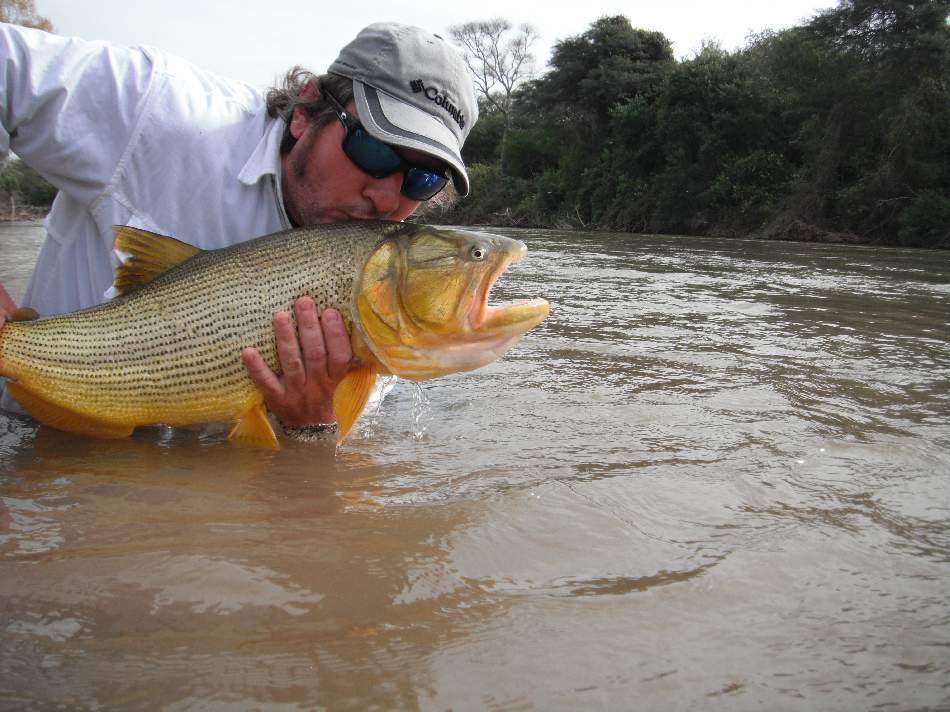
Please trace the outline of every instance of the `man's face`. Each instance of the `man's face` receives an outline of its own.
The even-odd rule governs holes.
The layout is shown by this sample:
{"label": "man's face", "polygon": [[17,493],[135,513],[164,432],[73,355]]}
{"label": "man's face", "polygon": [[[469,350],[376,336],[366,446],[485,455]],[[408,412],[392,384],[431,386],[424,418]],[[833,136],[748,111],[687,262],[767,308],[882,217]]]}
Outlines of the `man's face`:
{"label": "man's face", "polygon": [[[342,151],[343,125],[337,120],[316,129],[301,109],[295,109],[290,126],[291,133],[297,140],[292,149],[281,158],[283,198],[288,215],[294,224],[299,226],[364,219],[404,220],[417,208],[420,203],[400,194],[404,174],[400,171],[381,179],[376,179],[360,170]],[[417,151],[399,149],[406,160],[439,168],[440,162]],[[358,118],[352,100],[346,108],[352,115]]]}

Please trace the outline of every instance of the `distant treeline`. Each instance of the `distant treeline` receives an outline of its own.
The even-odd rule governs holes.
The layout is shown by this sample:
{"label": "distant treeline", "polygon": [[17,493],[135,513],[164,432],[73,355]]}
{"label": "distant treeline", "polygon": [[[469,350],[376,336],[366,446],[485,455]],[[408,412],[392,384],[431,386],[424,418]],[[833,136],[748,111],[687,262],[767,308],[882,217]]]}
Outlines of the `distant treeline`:
{"label": "distant treeline", "polygon": [[472,195],[441,215],[430,210],[427,219],[453,223],[562,227],[696,235],[753,235],[783,239],[833,240],[950,248],[950,0],[842,0],[837,8],[822,12],[801,27],[752,36],[745,48],[732,53],[709,43],[692,59],[677,61],[664,34],[635,28],[625,16],[603,17],[584,32],[556,43],[546,74],[522,85],[515,96],[506,151],[501,151],[504,118],[486,104],[464,150],[473,185]]}

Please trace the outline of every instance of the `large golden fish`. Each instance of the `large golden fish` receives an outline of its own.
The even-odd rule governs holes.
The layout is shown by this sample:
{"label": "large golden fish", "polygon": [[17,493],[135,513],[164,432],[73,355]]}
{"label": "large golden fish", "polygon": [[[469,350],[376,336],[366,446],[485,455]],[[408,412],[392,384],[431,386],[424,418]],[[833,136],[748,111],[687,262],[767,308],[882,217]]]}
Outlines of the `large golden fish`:
{"label": "large golden fish", "polygon": [[420,380],[477,368],[499,357],[549,313],[543,298],[494,307],[487,304],[489,290],[501,272],[527,252],[523,243],[497,235],[388,222],[354,222],[285,231],[218,250],[202,251],[175,239],[127,227],[116,227],[116,250],[126,258],[115,274],[119,297],[99,307],[37,320],[9,322],[0,329],[0,375],[10,378],[7,389],[38,421],[59,429],[99,437],[124,437],[138,426],[156,424],[182,425],[220,421],[236,423],[228,437],[251,445],[276,447],[276,437],[267,417],[262,395],[250,379],[240,357],[245,346],[257,348],[273,371],[280,372],[271,317],[279,310],[291,311],[296,299],[309,294],[321,309],[338,308],[348,328],[356,363],[333,394],[340,442],[360,414],[380,373]]}

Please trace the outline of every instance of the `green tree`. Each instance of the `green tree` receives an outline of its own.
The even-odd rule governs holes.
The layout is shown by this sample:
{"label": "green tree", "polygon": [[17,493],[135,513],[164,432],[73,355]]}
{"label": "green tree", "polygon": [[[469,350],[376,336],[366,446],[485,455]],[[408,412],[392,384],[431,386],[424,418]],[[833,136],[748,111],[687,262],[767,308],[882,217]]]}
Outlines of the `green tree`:
{"label": "green tree", "polygon": [[[625,16],[599,18],[585,32],[558,42],[555,46],[547,75],[526,85],[516,96],[516,126],[527,131],[520,136],[518,151],[519,176],[535,176],[537,193],[534,204],[549,209],[554,196],[559,196],[564,203],[551,218],[554,222],[587,225],[594,219],[591,200],[594,184],[614,186],[618,183],[600,163],[602,152],[623,150],[614,141],[610,131],[612,111],[635,99],[651,107],[674,63],[671,45],[661,33],[633,28]],[[650,137],[640,135],[636,140],[649,142]]]}
{"label": "green tree", "polygon": [[[713,44],[708,44],[692,59],[679,63],[671,73],[657,104],[657,132],[665,162],[658,175],[655,212],[651,222],[652,229],[694,232],[701,231],[718,222],[729,222],[738,215],[740,203],[748,210],[755,201],[751,195],[757,190],[772,191],[771,182],[780,172],[761,170],[766,163],[781,162],[782,142],[777,140],[770,86],[741,53],[732,54]],[[749,157],[764,151],[774,151],[773,157],[750,162]],[[758,185],[763,180],[770,184]]]}
{"label": "green tree", "polygon": [[909,246],[950,248],[950,198],[947,194],[927,190],[914,197],[906,209],[899,216],[900,229],[898,235],[901,244]]}
{"label": "green tree", "polygon": [[559,42],[555,45],[549,65],[551,71],[534,85],[535,102],[541,110],[553,110],[582,130],[581,135],[592,143],[602,139],[606,133],[612,107],[636,96],[654,97],[674,63],[672,45],[662,33],[633,28],[625,16],[602,17],[593,23],[586,32]]}
{"label": "green tree", "polygon": [[505,129],[506,117],[483,99],[479,99],[479,119],[472,129],[462,149],[462,156],[466,163],[492,163],[500,160],[500,150]]}
{"label": "green tree", "polygon": [[950,191],[950,137],[945,127],[950,124],[947,75],[950,68],[950,34],[947,23],[949,1],[912,2],[904,0],[842,0],[836,9],[827,10],[802,27],[759,38],[754,49],[768,66],[770,80],[786,98],[784,113],[789,128],[788,141],[801,155],[796,183],[785,202],[784,219],[798,219],[832,229],[852,231],[871,239],[893,242],[900,227],[900,216],[920,190]]}

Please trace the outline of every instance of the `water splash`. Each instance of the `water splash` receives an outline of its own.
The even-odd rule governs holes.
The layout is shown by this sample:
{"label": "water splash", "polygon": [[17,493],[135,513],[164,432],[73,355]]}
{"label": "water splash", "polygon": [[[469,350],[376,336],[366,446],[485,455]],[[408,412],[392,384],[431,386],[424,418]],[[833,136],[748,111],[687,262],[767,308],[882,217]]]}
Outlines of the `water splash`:
{"label": "water splash", "polygon": [[376,405],[373,417],[378,415],[385,397],[392,391],[398,381],[398,377],[394,375],[388,376],[379,376],[373,391],[370,396],[367,402],[367,406]]}
{"label": "water splash", "polygon": [[431,404],[422,387],[418,382],[411,382],[414,387],[412,401],[412,416],[413,438],[417,441],[422,440],[428,428],[427,422],[431,413]]}

